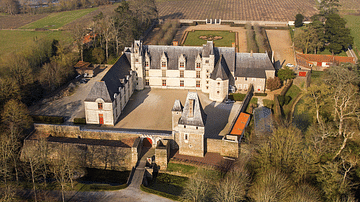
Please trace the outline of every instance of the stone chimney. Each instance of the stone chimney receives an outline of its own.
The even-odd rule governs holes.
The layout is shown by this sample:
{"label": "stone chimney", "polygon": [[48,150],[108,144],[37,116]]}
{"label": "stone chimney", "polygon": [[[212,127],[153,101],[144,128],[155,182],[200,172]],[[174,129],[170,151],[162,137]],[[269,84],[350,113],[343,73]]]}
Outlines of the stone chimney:
{"label": "stone chimney", "polygon": [[173,46],[178,46],[178,41],[174,40],[173,42]]}

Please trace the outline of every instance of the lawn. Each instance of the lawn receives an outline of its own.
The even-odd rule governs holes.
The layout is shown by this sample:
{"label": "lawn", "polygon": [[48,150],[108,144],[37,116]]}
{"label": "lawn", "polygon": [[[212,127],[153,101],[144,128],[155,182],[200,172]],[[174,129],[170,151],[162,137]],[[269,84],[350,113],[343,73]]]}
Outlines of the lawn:
{"label": "lawn", "polygon": [[198,169],[194,166],[187,165],[174,163],[168,163],[167,171],[172,172],[177,172],[188,175],[194,174],[197,170]]}
{"label": "lawn", "polygon": [[291,98],[290,102],[286,105],[283,106],[283,110],[285,115],[289,113],[291,110],[292,106],[296,99],[300,94],[301,93],[301,89],[295,85],[292,85],[285,95],[286,96],[290,96]]}
{"label": "lawn", "polygon": [[55,39],[60,41],[64,41],[71,42],[72,38],[71,39],[70,33],[63,31],[46,31],[42,32],[30,31],[8,30],[0,30],[0,56],[1,56],[7,53],[16,52],[20,51],[27,47],[31,46],[32,43],[37,40],[42,38],[46,38]]}
{"label": "lawn", "polygon": [[320,79],[320,78],[323,73],[323,71],[312,71],[311,74],[311,83],[316,83],[316,81]]}
{"label": "lawn", "polygon": [[[232,43],[235,43],[235,34],[234,32],[224,31],[208,31],[204,30],[206,31],[200,31],[188,32],[187,38],[186,39],[183,45],[188,46],[201,46],[206,43],[206,41],[212,38],[221,37],[223,38],[217,40],[213,40],[216,47],[232,47]],[[200,37],[206,37],[204,36],[208,37],[203,39],[199,38]]]}
{"label": "lawn", "polygon": [[31,29],[40,28],[53,29],[57,29],[75,20],[84,16],[93,11],[97,10],[99,8],[88,8],[90,9],[85,9],[70,11],[55,13],[52,14],[46,17],[21,27],[23,29]]}
{"label": "lawn", "polygon": [[347,25],[351,30],[351,34],[354,38],[354,47],[356,47],[359,51],[360,49],[360,16],[348,15],[344,15],[346,16],[342,16],[347,20]]}

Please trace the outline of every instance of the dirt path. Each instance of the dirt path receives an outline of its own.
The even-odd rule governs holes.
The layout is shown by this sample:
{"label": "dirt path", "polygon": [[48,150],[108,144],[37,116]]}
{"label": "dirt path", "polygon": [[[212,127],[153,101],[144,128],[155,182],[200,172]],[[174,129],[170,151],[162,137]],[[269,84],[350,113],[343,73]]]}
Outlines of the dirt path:
{"label": "dirt path", "polygon": [[267,35],[269,40],[272,51],[274,51],[275,58],[275,68],[278,69],[283,65],[283,66],[287,64],[288,63],[295,65],[294,52],[293,53],[292,42],[290,36],[290,34],[288,30],[266,30]]}

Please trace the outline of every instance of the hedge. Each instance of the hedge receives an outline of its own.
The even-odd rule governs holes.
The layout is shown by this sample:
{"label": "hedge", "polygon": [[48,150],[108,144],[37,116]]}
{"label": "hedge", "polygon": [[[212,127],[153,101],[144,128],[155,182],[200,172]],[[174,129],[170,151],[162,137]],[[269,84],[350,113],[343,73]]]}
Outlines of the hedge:
{"label": "hedge", "polygon": [[55,124],[59,124],[64,123],[64,117],[58,116],[40,116],[32,115],[32,116],[34,123],[40,123]]}
{"label": "hedge", "polygon": [[86,124],[86,119],[84,118],[74,118],[74,124]]}
{"label": "hedge", "polygon": [[293,82],[293,80],[290,80],[285,86],[281,92],[280,95],[283,96],[285,95],[290,88]]}
{"label": "hedge", "polygon": [[179,200],[179,196],[177,196],[163,192],[155,190],[149,188],[144,186],[145,185],[140,185],[140,189],[145,192],[154,194],[162,196],[166,198],[167,198],[177,201]]}
{"label": "hedge", "polygon": [[274,105],[275,104],[273,100],[264,99],[263,101],[263,105],[268,108],[273,109]]}
{"label": "hedge", "polygon": [[232,93],[228,95],[228,99],[229,99],[236,101],[243,101],[245,98],[246,94],[236,93]]}
{"label": "hedge", "polygon": [[290,102],[292,98],[289,96],[283,96],[279,95],[278,98],[278,99],[280,106],[286,105],[290,103],[288,102]]}
{"label": "hedge", "polygon": [[267,93],[254,93],[254,96],[267,96]]}

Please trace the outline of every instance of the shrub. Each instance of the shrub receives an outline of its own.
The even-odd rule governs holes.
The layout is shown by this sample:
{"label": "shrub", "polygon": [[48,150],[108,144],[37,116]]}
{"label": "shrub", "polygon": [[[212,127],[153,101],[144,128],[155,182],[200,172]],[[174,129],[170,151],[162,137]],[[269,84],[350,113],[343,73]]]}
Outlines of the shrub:
{"label": "shrub", "polygon": [[263,105],[268,108],[273,109],[274,105],[274,101],[273,100],[263,99]]}
{"label": "shrub", "polygon": [[304,16],[301,14],[297,14],[295,18],[296,18],[295,21],[295,25],[296,29],[298,27],[304,26],[303,25]]}
{"label": "shrub", "polygon": [[277,77],[273,78],[271,78],[267,79],[266,84],[266,88],[270,90],[271,91],[275,90],[281,87],[281,83],[279,78]]}
{"label": "shrub", "polygon": [[36,123],[40,123],[55,124],[59,124],[64,123],[64,117],[56,116],[39,116],[33,115],[32,117],[34,122]]}
{"label": "shrub", "polygon": [[255,24],[254,26],[255,36],[256,41],[259,51],[259,52],[264,53],[266,52],[265,39],[265,38],[262,33],[262,29],[259,25]]}
{"label": "shrub", "polygon": [[86,124],[86,119],[84,118],[74,118],[74,124]]}
{"label": "shrub", "polygon": [[267,93],[254,93],[255,96],[267,96]]}
{"label": "shrub", "polygon": [[278,97],[279,103],[281,106],[289,104],[289,102],[290,102],[292,98],[289,96],[283,96],[279,95]]}
{"label": "shrub", "polygon": [[229,94],[228,98],[235,101],[243,101],[246,95],[247,94],[235,93],[231,93],[233,94]]}

